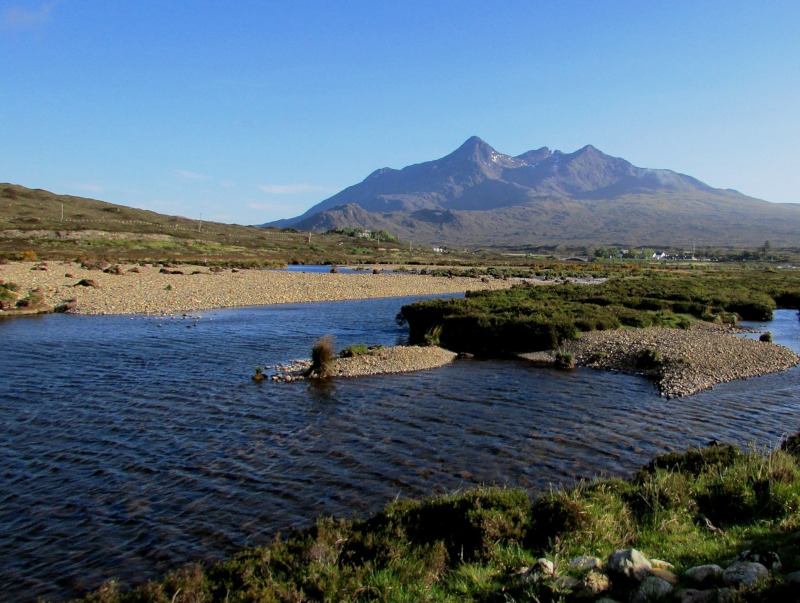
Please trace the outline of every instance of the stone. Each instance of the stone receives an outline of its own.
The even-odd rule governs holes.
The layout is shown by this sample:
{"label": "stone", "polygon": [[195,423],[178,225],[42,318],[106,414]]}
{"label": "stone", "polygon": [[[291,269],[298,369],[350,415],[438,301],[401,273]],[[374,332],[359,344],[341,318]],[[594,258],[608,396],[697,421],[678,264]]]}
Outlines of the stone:
{"label": "stone", "polygon": [[709,564],[707,565],[696,566],[689,569],[684,573],[684,577],[693,583],[699,585],[709,585],[717,583],[723,579],[724,574],[724,570],[718,565]]}
{"label": "stone", "polygon": [[772,551],[763,551],[756,549],[743,551],[739,556],[737,560],[742,561],[759,563],[771,571],[780,571],[782,567],[778,554]]}
{"label": "stone", "polygon": [[660,578],[668,582],[674,586],[679,582],[678,578],[676,574],[666,569],[654,567],[652,570],[652,575]]}
{"label": "stone", "polygon": [[759,563],[740,561],[733,564],[726,569],[724,573],[724,580],[726,584],[736,587],[741,586],[751,586],[759,580],[767,577],[770,573],[765,566]]}
{"label": "stone", "polygon": [[698,589],[682,589],[677,592],[677,600],[681,603],[717,603],[717,589],[696,590]]}
{"label": "stone", "polygon": [[650,575],[652,570],[652,566],[649,560],[636,549],[628,549],[626,550],[619,550],[609,555],[607,562],[607,570],[613,575],[617,575],[629,580],[633,580],[640,582]]}
{"label": "stone", "polygon": [[651,559],[650,561],[653,568],[658,569],[670,570],[671,571],[675,569],[673,564],[663,560],[657,559]]}
{"label": "stone", "polygon": [[649,576],[644,579],[639,587],[634,593],[630,600],[634,603],[645,603],[651,601],[657,601],[663,599],[672,593],[674,588],[670,583],[656,576]]}
{"label": "stone", "polygon": [[796,586],[800,586],[800,571],[796,571],[786,575],[785,579],[785,583],[791,585]]}
{"label": "stone", "polygon": [[573,593],[576,598],[581,599],[593,599],[599,595],[608,591],[611,589],[611,581],[607,574],[596,569],[590,569],[573,588]]}
{"label": "stone", "polygon": [[571,559],[568,563],[569,567],[581,571],[588,571],[594,569],[598,569],[602,567],[602,560],[596,557],[588,556],[581,556]]}

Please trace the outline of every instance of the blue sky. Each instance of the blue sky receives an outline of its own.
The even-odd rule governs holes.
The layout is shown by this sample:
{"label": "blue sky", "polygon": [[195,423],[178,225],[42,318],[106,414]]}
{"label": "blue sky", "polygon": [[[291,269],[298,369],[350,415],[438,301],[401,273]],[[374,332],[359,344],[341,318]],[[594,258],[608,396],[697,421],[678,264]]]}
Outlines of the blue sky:
{"label": "blue sky", "polygon": [[446,155],[475,134],[503,153],[514,155],[543,146],[570,152],[588,144],[642,167],[667,168],[692,175],[709,184],[775,202],[800,202],[800,35],[800,3],[793,1],[507,1],[502,3],[429,1],[380,2],[368,1],[138,0],[0,0],[0,181],[195,218],[250,224],[294,216],[383,166],[399,168]]}

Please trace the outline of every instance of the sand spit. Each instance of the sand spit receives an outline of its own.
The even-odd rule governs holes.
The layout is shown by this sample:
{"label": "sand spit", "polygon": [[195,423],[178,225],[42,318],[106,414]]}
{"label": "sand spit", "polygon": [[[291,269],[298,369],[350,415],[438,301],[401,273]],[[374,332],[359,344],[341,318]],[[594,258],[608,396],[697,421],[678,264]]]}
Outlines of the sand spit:
{"label": "sand spit", "polygon": [[[602,369],[641,374],[655,380],[663,397],[680,397],[711,389],[717,384],[782,371],[797,365],[800,359],[794,352],[782,346],[739,336],[740,331],[714,325],[700,323],[688,330],[666,328],[624,329],[583,333],[579,339],[566,343],[563,347],[564,351],[571,353],[578,365]],[[535,353],[522,356],[540,362],[554,357],[554,353]],[[655,356],[649,350],[657,352]]]}
{"label": "sand spit", "polygon": [[[123,264],[113,273],[85,269],[73,262],[15,262],[0,266],[0,280],[20,284],[22,294],[38,289],[47,304],[57,307],[72,299],[76,300],[69,312],[81,314],[158,314],[259,305],[453,293],[482,289],[500,289],[510,287],[510,282],[494,279],[433,277],[414,274],[364,274],[298,273],[249,269],[212,272],[208,268],[195,266],[143,266]],[[93,282],[94,286],[77,286],[81,280]]]}

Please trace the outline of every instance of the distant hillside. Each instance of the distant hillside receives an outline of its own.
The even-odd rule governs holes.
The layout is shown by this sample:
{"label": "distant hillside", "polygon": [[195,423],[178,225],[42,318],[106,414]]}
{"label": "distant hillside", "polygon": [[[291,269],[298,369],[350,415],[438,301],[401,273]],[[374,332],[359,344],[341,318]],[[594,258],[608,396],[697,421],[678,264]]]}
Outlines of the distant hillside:
{"label": "distant hillside", "polygon": [[694,244],[720,246],[757,246],[769,239],[774,246],[800,246],[800,204],[773,204],[730,190],[712,188],[694,178],[668,170],[640,168],[623,159],[609,156],[589,145],[569,154],[543,147],[514,157],[499,153],[478,137],[472,137],[456,150],[443,158],[398,169],[380,168],[362,181],[319,203],[301,216],[268,224],[320,231],[346,226],[387,230],[405,239],[436,244],[479,246],[535,246],[561,243],[571,245],[595,244],[610,245],[690,246]]}
{"label": "distant hillside", "polygon": [[404,244],[402,257],[386,243],[337,235],[315,236],[291,230],[268,229],[187,219],[76,196],[63,195],[13,184],[0,183],[0,257],[16,257],[26,251],[32,251],[42,258],[64,258],[87,257],[137,261],[183,261],[242,264],[281,265],[292,262],[303,263],[348,262],[383,259],[392,261],[418,259],[418,250],[411,254]]}

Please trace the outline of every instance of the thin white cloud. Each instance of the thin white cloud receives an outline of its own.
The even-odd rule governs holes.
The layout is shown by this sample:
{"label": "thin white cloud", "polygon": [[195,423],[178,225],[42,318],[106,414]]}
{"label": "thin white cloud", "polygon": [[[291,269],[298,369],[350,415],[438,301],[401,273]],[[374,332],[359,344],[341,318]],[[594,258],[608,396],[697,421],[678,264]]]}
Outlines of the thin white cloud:
{"label": "thin white cloud", "polygon": [[30,9],[19,6],[13,6],[6,8],[3,12],[3,16],[2,23],[4,28],[14,30],[27,30],[36,28],[44,25],[52,21],[53,10],[58,2],[53,1],[43,3],[36,9]]}
{"label": "thin white cloud", "polygon": [[264,185],[259,185],[259,189],[268,194],[283,195],[299,194],[313,192],[326,192],[332,190],[328,187],[311,185],[303,183],[298,184],[292,184],[280,185],[276,184]]}
{"label": "thin white cloud", "polygon": [[187,180],[205,180],[207,177],[201,174],[189,171],[177,169],[176,168],[175,173],[180,177]]}

